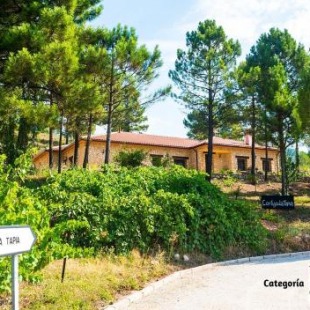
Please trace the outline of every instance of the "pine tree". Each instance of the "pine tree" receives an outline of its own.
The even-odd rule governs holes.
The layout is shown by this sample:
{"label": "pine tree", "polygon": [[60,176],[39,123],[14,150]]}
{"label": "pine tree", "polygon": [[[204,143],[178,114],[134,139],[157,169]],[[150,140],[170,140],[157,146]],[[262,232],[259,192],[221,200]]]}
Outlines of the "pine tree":
{"label": "pine tree", "polygon": [[177,50],[177,59],[175,62],[175,70],[170,71],[169,75],[181,91],[178,98],[184,102],[187,108],[193,111],[197,110],[204,111],[207,117],[208,139],[208,150],[206,167],[207,179],[210,180],[212,176],[213,148],[213,139],[216,120],[226,108],[225,91],[227,90],[230,77],[236,63],[236,59],[241,53],[240,44],[236,41],[228,39],[222,27],[216,25],[215,21],[208,20],[200,22],[196,31],[186,33],[186,41],[187,51]]}
{"label": "pine tree", "polygon": [[251,150],[251,175],[252,183],[255,184],[256,182],[256,158],[255,147],[258,128],[259,118],[259,106],[258,97],[257,84],[260,74],[260,67],[250,67],[246,62],[242,62],[239,66],[237,72],[237,79],[240,91],[243,105],[241,105],[243,117],[246,121],[247,119],[250,126],[250,132],[252,137]]}
{"label": "pine tree", "polygon": [[260,75],[258,85],[259,100],[264,106],[265,114],[268,119],[270,131],[273,135],[273,142],[278,146],[280,151],[282,195],[288,194],[288,185],[286,152],[287,146],[294,144],[294,130],[297,124],[296,119],[298,107],[298,99],[297,94],[300,84],[301,71],[307,62],[307,55],[302,45],[297,45],[296,41],[291,37],[287,30],[282,31],[278,29],[273,28],[267,33],[261,35],[255,46],[253,46],[250,53],[246,58],[250,66],[260,68]]}
{"label": "pine tree", "polygon": [[[6,137],[10,136],[10,145],[7,139],[0,139],[1,149],[8,154],[8,161],[12,163],[18,154],[26,149],[30,142],[34,141],[38,131],[43,129],[48,123],[50,127],[50,150],[52,146],[52,128],[58,126],[57,115],[62,110],[61,106],[66,103],[65,97],[72,81],[70,74],[75,70],[76,48],[75,40],[76,24],[95,18],[101,12],[100,0],[89,0],[43,1],[14,1],[8,0],[0,2],[0,78],[1,98],[5,99],[0,102],[0,111],[4,112],[7,102],[14,102],[15,106],[11,106],[7,124],[3,124],[0,129],[6,132]],[[16,100],[7,100],[5,100],[13,96]],[[50,108],[46,108],[49,101]],[[52,157],[49,164],[52,165]],[[62,73],[59,71],[62,66]]]}
{"label": "pine tree", "polygon": [[[128,118],[135,115],[134,112],[141,112],[146,104],[154,101],[166,93],[166,90],[157,92],[148,100],[144,102],[141,101],[142,93],[157,76],[157,72],[162,63],[160,57],[160,53],[157,47],[151,52],[143,45],[139,47],[137,36],[133,28],[123,27],[119,25],[112,30],[104,29],[98,29],[94,31],[90,29],[84,33],[84,42],[89,42],[88,52],[85,56],[85,62],[87,66],[88,73],[93,75],[93,79],[100,85],[100,92],[102,100],[102,105],[106,113],[104,120],[107,127],[107,133],[105,153],[105,163],[110,163],[110,155],[111,133],[113,126],[120,126],[121,119],[126,115],[127,126],[132,120],[128,122]],[[125,127],[126,123],[121,124]]]}

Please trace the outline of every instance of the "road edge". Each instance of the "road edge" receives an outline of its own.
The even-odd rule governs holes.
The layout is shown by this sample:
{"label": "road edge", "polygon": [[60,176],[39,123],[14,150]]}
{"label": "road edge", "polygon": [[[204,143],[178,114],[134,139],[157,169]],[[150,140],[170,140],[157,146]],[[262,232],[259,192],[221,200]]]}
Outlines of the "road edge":
{"label": "road edge", "polygon": [[117,300],[114,304],[103,307],[102,310],[116,310],[120,308],[124,309],[134,302],[145,296],[149,295],[150,293],[164,285],[176,279],[181,278],[186,275],[192,274],[198,272],[202,269],[212,268],[216,266],[226,266],[231,265],[242,264],[250,262],[257,262],[266,259],[286,258],[293,257],[310,257],[310,251],[299,252],[278,254],[265,255],[252,257],[241,258],[225,261],[207,264],[200,266],[184,270],[178,271],[164,278],[150,284],[141,290],[134,292],[129,295],[124,297],[118,301]]}

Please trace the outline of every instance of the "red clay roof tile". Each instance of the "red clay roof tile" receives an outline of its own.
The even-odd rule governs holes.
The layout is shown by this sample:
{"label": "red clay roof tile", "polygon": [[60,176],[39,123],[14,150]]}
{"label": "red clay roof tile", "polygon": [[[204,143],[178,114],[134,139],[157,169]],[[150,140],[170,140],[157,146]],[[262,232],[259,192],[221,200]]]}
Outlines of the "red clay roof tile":
{"label": "red clay roof tile", "polygon": [[[174,137],[170,137],[154,135],[124,132],[113,132],[111,135],[111,142],[125,143],[146,145],[161,146],[169,147],[184,148],[192,148],[201,143],[201,141],[191,139]],[[94,141],[106,141],[106,135],[99,136],[93,136],[92,139]]]}
{"label": "red clay roof tile", "polygon": [[[116,132],[112,132],[111,135],[111,142],[115,142],[127,144],[135,144],[146,145],[159,146],[181,148],[192,148],[201,145],[207,144],[207,140],[198,140],[186,138],[172,137],[163,136],[146,134],[142,133]],[[233,140],[231,139],[226,139],[218,137],[214,137],[213,140],[214,145],[225,146],[245,147],[250,148],[251,146],[246,144],[244,141]],[[101,135],[99,136],[92,136],[92,141],[106,141],[106,135]],[[264,148],[263,146],[256,144],[256,148]]]}

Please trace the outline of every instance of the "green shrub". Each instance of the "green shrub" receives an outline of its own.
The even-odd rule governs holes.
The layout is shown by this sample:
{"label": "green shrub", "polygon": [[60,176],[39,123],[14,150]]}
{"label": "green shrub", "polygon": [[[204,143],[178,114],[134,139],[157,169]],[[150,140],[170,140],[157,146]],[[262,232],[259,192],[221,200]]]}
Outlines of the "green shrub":
{"label": "green shrub", "polygon": [[[73,246],[67,245],[59,241],[58,231],[50,226],[51,220],[51,215],[45,202],[38,196],[39,192],[36,188],[32,189],[25,186],[24,183],[25,176],[32,167],[28,162],[31,158],[26,154],[16,161],[15,167],[5,166],[5,157],[0,155],[0,225],[29,225],[34,232],[37,239],[35,244],[31,251],[19,256],[19,277],[24,280],[32,282],[37,282],[40,278],[39,270],[52,260],[63,257],[67,255],[73,257],[90,255],[91,249],[82,250]],[[11,274],[11,262],[10,257],[2,257],[0,260],[0,266],[1,270],[0,277],[0,292],[10,290]]]}
{"label": "green shrub", "polygon": [[151,156],[152,165],[156,167],[171,167],[173,163],[173,159],[168,155],[170,154],[167,154],[164,156],[157,155]]}
{"label": "green shrub", "polygon": [[[22,224],[31,226],[37,236],[37,241],[33,249],[28,253],[21,255],[20,270],[21,277],[31,282],[38,281],[39,276],[36,272],[52,260],[66,257],[86,257],[107,250],[122,253],[137,249],[144,252],[160,249],[170,253],[174,252],[199,251],[219,258],[228,246],[241,246],[256,252],[263,251],[266,239],[266,234],[259,221],[256,211],[246,203],[231,200],[217,188],[205,180],[205,175],[193,170],[188,170],[178,166],[173,166],[169,169],[160,167],[139,167],[134,169],[112,166],[104,166],[102,171],[93,171],[78,169],[69,170],[60,174],[52,176],[42,185],[29,187],[7,176],[0,163],[0,211],[1,225]],[[9,268],[10,261],[3,257],[0,261],[1,274],[0,279],[0,290],[7,290],[10,277]]]}
{"label": "green shrub", "polygon": [[181,251],[196,250],[219,257],[227,245],[242,243],[246,247],[259,251],[264,245],[265,235],[255,211],[245,203],[238,201],[232,201],[217,188],[205,180],[204,174],[176,166],[166,169],[155,167],[142,167],[132,170],[121,168],[116,169],[111,166],[106,166],[103,172],[78,170],[72,170],[51,179],[46,187],[41,188],[42,198],[46,200],[46,204],[51,206],[50,211],[55,223],[60,223],[67,220],[86,221],[92,230],[79,236],[78,240],[72,239],[70,244],[77,246],[92,246],[97,249],[108,247],[113,247],[116,252],[124,252],[129,251],[136,247],[142,251],[146,251],[155,247],[160,247],[169,251],[173,247]]}
{"label": "green shrub", "polygon": [[141,150],[135,150],[133,151],[120,151],[117,155],[115,159],[116,162],[119,163],[120,166],[125,167],[136,167],[141,166],[147,155],[148,154]]}

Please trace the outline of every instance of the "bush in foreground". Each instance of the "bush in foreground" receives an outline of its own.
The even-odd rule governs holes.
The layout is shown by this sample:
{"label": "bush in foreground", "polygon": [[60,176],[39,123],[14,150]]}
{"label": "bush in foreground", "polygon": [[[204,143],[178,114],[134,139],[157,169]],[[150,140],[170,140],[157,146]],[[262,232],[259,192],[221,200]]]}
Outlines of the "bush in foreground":
{"label": "bush in foreground", "polygon": [[266,236],[254,209],[243,202],[231,200],[216,187],[205,181],[204,174],[177,166],[167,169],[156,167],[141,167],[133,169],[107,167],[102,172],[82,170],[72,170],[50,179],[47,185],[40,189],[40,198],[49,208],[53,226],[58,229],[61,236],[66,236],[67,240],[71,245],[83,247],[93,247],[97,250],[113,247],[116,252],[126,252],[136,248],[144,252],[156,248],[160,248],[169,251],[173,249],[183,252],[195,250],[215,256],[220,256],[226,246],[237,244],[255,251],[262,250]]}
{"label": "bush in foreground", "polygon": [[[37,235],[37,243],[32,251],[21,257],[21,275],[25,280],[37,281],[34,271],[38,270],[51,261],[65,256],[72,257],[85,257],[113,249],[114,253],[125,253],[135,249],[145,253],[162,249],[171,255],[174,251],[183,252],[198,251],[219,258],[228,246],[234,246],[257,252],[264,250],[266,235],[254,209],[243,202],[231,200],[213,185],[205,181],[204,175],[196,171],[174,166],[169,169],[154,167],[142,167],[131,169],[105,166],[102,171],[71,170],[49,178],[46,183],[38,188],[29,188],[13,180],[0,177],[1,208],[0,214],[2,224],[29,224]],[[0,263],[1,269],[8,271],[1,273],[0,290],[8,289],[10,273],[8,259],[2,259]]]}

